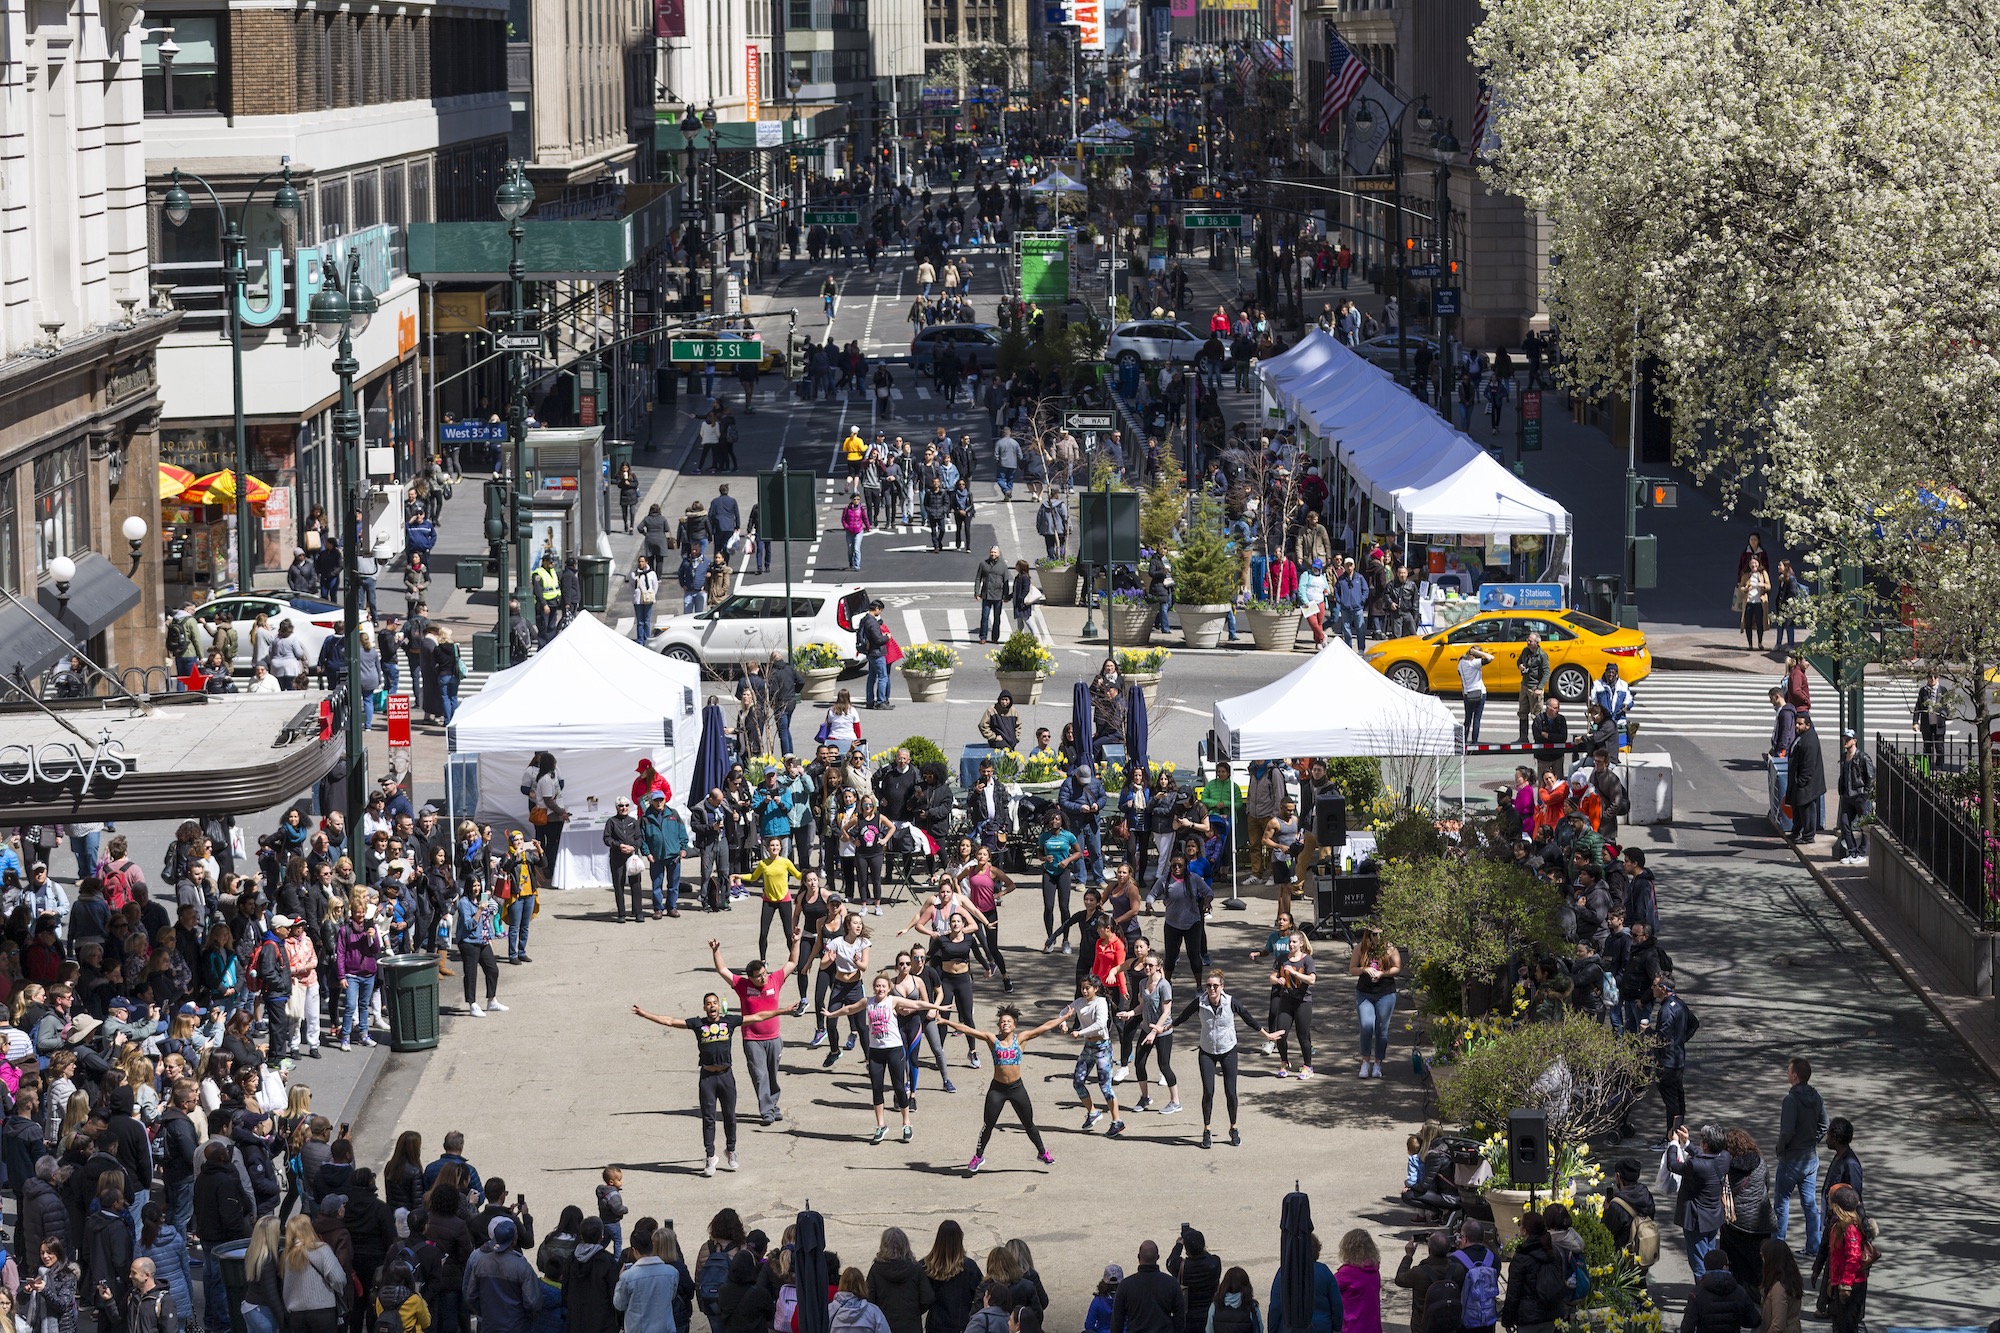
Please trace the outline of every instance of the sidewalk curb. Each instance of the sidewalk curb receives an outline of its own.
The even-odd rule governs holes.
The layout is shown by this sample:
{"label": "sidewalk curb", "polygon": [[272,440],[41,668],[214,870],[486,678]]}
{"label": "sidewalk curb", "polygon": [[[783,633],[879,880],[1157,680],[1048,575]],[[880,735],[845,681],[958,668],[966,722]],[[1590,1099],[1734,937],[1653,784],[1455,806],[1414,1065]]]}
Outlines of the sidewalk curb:
{"label": "sidewalk curb", "polygon": [[365,1050],[366,1060],[361,1073],[333,1121],[334,1126],[357,1124],[363,1111],[372,1096],[391,1051],[386,1032],[374,1047]]}
{"label": "sidewalk curb", "polygon": [[1727,671],[1735,674],[1762,675],[1766,672],[1721,661],[1660,655],[1656,653],[1651,660],[1655,670],[1700,672],[1711,671]]}
{"label": "sidewalk curb", "polygon": [[1931,991],[1913,965],[1853,902],[1840,886],[1795,843],[1786,838],[1786,846],[1818,883],[1825,895],[1919,998],[1990,1078],[2000,1081],[2000,1051],[1988,1050],[1967,1034],[1952,1011]]}

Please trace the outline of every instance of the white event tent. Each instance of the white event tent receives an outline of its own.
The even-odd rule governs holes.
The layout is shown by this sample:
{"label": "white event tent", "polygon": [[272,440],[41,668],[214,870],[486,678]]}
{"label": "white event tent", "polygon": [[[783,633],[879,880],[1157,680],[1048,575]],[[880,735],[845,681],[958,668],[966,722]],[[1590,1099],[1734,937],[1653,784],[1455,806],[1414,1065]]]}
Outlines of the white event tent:
{"label": "white event tent", "polygon": [[1436,697],[1403,689],[1373,669],[1347,644],[1335,638],[1301,667],[1269,686],[1213,704],[1213,727],[1224,756],[1235,762],[1307,754],[1336,757],[1363,756],[1455,756],[1461,752],[1460,729],[1449,708]]}

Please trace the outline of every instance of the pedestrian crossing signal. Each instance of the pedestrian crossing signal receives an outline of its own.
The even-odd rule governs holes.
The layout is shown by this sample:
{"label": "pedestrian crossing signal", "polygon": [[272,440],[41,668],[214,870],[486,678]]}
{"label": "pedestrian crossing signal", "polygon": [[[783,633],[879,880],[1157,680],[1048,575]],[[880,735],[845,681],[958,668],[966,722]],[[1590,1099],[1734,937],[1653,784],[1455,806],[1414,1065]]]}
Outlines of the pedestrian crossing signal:
{"label": "pedestrian crossing signal", "polygon": [[1648,503],[1652,508],[1678,508],[1678,484],[1670,482],[1654,482],[1648,486]]}

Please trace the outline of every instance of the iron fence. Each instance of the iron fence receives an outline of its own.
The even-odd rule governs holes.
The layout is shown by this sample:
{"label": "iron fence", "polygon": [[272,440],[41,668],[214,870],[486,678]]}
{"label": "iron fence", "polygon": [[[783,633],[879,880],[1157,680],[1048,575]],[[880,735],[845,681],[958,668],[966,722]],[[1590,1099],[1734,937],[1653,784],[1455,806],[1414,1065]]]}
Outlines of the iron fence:
{"label": "iron fence", "polygon": [[1993,851],[1978,824],[1976,793],[1968,801],[1965,787],[1954,790],[1953,770],[1960,776],[1977,769],[1965,740],[1948,739],[1928,745],[1877,736],[1876,749],[1875,800],[1878,821],[1985,929],[2000,929],[2000,903],[1994,896],[2000,885]]}

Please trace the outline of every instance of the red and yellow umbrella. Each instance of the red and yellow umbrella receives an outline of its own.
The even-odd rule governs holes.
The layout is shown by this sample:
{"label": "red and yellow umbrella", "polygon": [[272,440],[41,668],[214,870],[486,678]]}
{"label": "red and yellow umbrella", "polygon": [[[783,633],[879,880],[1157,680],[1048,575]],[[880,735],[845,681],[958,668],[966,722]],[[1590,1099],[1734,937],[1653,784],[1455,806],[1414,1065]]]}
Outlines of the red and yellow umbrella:
{"label": "red and yellow umbrella", "polygon": [[[196,479],[189,484],[183,498],[196,503],[211,505],[233,505],[237,500],[236,477],[233,471],[225,469]],[[248,498],[251,504],[262,504],[269,498],[272,488],[266,483],[252,476],[248,480]]]}
{"label": "red and yellow umbrella", "polygon": [[159,482],[159,500],[164,501],[172,500],[181,496],[195,480],[195,475],[189,470],[161,462],[158,466]]}

